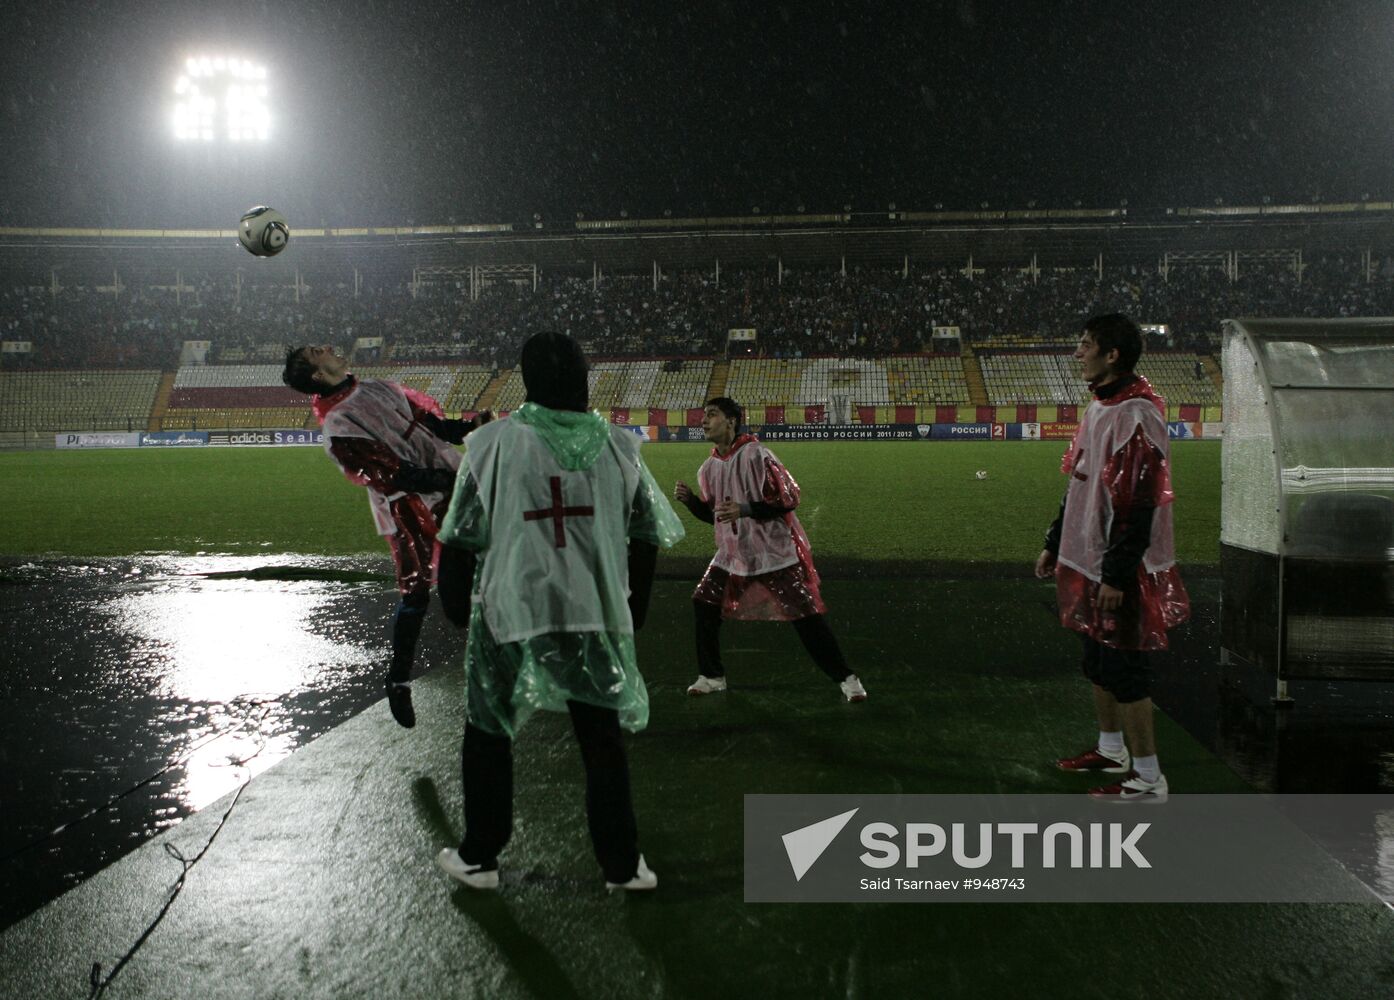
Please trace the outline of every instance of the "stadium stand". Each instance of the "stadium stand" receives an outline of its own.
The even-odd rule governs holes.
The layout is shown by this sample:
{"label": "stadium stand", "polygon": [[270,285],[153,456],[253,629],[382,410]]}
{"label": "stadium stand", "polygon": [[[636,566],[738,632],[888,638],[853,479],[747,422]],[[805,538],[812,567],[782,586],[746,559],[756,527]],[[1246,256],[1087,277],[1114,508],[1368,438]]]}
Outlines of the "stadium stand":
{"label": "stadium stand", "polygon": [[444,366],[408,366],[354,365],[352,369],[359,377],[386,379],[398,382],[424,393],[441,402],[449,399],[459,374],[458,369]]}
{"label": "stadium stand", "polygon": [[590,404],[596,409],[607,410],[618,406],[618,399],[622,390],[626,374],[623,364],[615,365],[602,365],[593,366],[588,374],[588,388]]}
{"label": "stadium stand", "polygon": [[182,367],[177,371],[165,412],[155,415],[161,430],[199,430],[245,428],[302,428],[311,418],[308,398],[288,388],[280,381],[281,365],[276,364],[242,365],[194,365]]}
{"label": "stadium stand", "polygon": [[889,398],[888,376],[884,363],[879,360],[855,358],[817,358],[808,360],[801,374],[796,399],[807,404],[827,403],[836,395],[846,396],[852,404],[868,402],[886,402]]}
{"label": "stadium stand", "polygon": [[[1247,263],[1242,275],[1193,262],[1164,272],[1136,261],[1112,266],[1041,269],[1034,277],[1010,266],[775,270],[748,264],[713,274],[673,269],[658,277],[607,273],[592,280],[555,270],[518,282],[415,281],[398,271],[357,289],[332,274],[313,276],[299,286],[238,280],[229,272],[184,273],[176,294],[167,277],[124,277],[120,296],[110,293],[108,269],[84,280],[80,266],[63,264],[64,286],[0,272],[0,331],[20,342],[0,356],[0,372],[72,379],[54,368],[178,372],[167,398],[157,389],[154,413],[142,403],[129,412],[74,410],[62,430],[103,422],[110,428],[147,426],[302,426],[307,407],[278,383],[285,341],[352,344],[367,336],[384,338],[383,362],[358,360],[358,373],[396,378],[433,395],[451,412],[516,408],[525,394],[515,365],[519,344],[534,329],[562,329],[586,343],[593,359],[592,404],[622,420],[684,423],[714,388],[792,421],[822,419],[849,402],[851,420],[969,420],[944,408],[1072,407],[1087,400],[1070,355],[1081,316],[1118,309],[1152,325],[1140,368],[1185,419],[1214,420],[1223,393],[1213,353],[1220,316],[1364,316],[1394,313],[1394,266],[1370,257],[1314,254],[1304,260],[1301,280],[1288,264]],[[52,405],[26,417],[20,382],[0,382],[0,406],[9,427],[52,423]],[[724,360],[729,329],[755,329],[754,356]],[[939,327],[957,328],[963,355],[931,353]],[[204,342],[215,364],[178,366],[185,341]]]}
{"label": "stadium stand", "polygon": [[274,364],[239,364],[235,365],[189,365],[179,367],[174,382],[174,398],[198,400],[203,397],[213,398],[210,393],[231,392],[246,400],[236,405],[290,405],[300,394],[286,387],[281,380],[282,365]]}
{"label": "stadium stand", "polygon": [[801,359],[736,359],[731,362],[726,395],[746,405],[757,401],[761,404],[785,406],[796,403],[808,404],[825,402],[826,397],[814,398],[804,396],[804,377],[809,361]]}
{"label": "stadium stand", "polygon": [[625,380],[621,390],[617,395],[616,407],[648,407],[660,367],[660,362],[656,360],[628,362]]}
{"label": "stadium stand", "polygon": [[[228,273],[186,274],[178,300],[153,279],[142,289],[134,276],[119,300],[89,284],[40,289],[0,273],[0,327],[30,346],[1,359],[6,368],[125,367],[174,369],[184,340],[209,341],[208,357],[220,364],[276,364],[287,340],[348,344],[368,335],[385,339],[384,359],[413,365],[437,362],[507,369],[528,332],[549,328],[570,332],[596,357],[614,361],[660,357],[713,357],[724,353],[729,328],[757,329],[756,351],[767,360],[803,361],[815,357],[889,358],[929,351],[933,327],[957,327],[964,346],[1012,354],[1071,342],[1081,316],[1120,309],[1166,332],[1148,349],[1210,354],[1223,315],[1382,315],[1394,310],[1394,282],[1387,267],[1374,271],[1348,258],[1312,258],[1301,283],[1281,268],[1254,267],[1233,281],[1217,267],[1175,266],[1165,275],[1139,265],[1044,271],[1033,281],[1011,267],[965,271],[943,267],[908,273],[874,268],[776,274],[759,270],[732,272],[719,283],[689,272],[665,273],[658,283],[621,274],[591,281],[553,272],[532,283],[488,285],[475,295],[458,282],[422,284],[390,279],[357,293],[331,280],[319,280],[295,292],[282,285],[237,284]],[[920,395],[953,398],[918,385]]]}
{"label": "stadium stand", "polygon": [[[968,400],[967,357],[905,356],[886,358],[741,359],[731,363],[725,389],[746,407],[749,423],[813,423],[843,420],[862,424],[970,422],[1071,421],[1087,397],[1071,355],[1058,343],[1053,350],[980,352],[978,362],[985,379],[987,400]],[[0,374],[0,433],[95,430],[190,430],[314,428],[308,400],[280,384],[280,365],[182,366],[163,390],[156,372],[49,373],[15,372]],[[597,362],[591,373],[591,404],[618,422],[694,427],[702,402],[717,391],[716,363],[650,360]],[[440,399],[448,413],[471,412],[483,405],[508,413],[525,398],[520,371],[497,373],[477,366],[379,365],[359,366],[359,375],[396,380]],[[1220,392],[1206,358],[1186,352],[1158,352],[1145,356],[1140,369],[1152,378],[1168,401],[1168,419],[1220,421]],[[75,405],[70,397],[100,384],[109,390]],[[492,385],[499,389],[486,405]]]}
{"label": "stadium stand", "polygon": [[1086,401],[1087,391],[1079,379],[1077,368],[1070,353],[1060,353],[1056,350],[1024,353],[993,352],[981,351],[977,354],[990,404],[995,405],[1027,403],[1044,404],[1076,404]]}
{"label": "stadium stand", "polygon": [[1222,401],[1222,393],[1205,368],[1203,359],[1193,352],[1153,352],[1144,354],[1138,363],[1138,371],[1149,379],[1167,401],[1173,404],[1195,404],[1203,406],[1219,406]]}
{"label": "stadium stand", "polygon": [[1169,329],[1167,348],[1205,351],[1223,315],[1376,315],[1394,308],[1394,280],[1372,280],[1350,263],[1311,264],[1321,280],[1298,284],[1280,272],[1257,271],[1234,283],[1215,268],[1173,268],[1169,279],[1137,266],[1043,274],[1034,283],[1012,268],[975,271],[971,277],[952,267],[914,273],[877,269],[777,275],[755,270],[729,274],[719,284],[694,273],[666,273],[658,283],[621,274],[595,282],[557,273],[540,278],[536,289],[511,283],[486,286],[475,295],[455,281],[431,285],[390,280],[357,293],[331,281],[318,281],[295,292],[284,286],[239,283],[230,273],[187,274],[177,301],[155,283],[117,299],[80,284],[53,290],[9,286],[0,273],[0,328],[21,331],[33,350],[3,359],[8,367],[175,367],[184,339],[210,342],[208,357],[218,364],[276,363],[288,342],[330,342],[346,347],[362,337],[383,337],[385,359],[407,364],[438,362],[508,368],[529,332],[557,328],[578,338],[594,358],[710,357],[724,353],[729,328],[755,328],[757,352],[768,359],[800,360],[820,356],[882,358],[929,351],[934,326],[957,326],[963,344],[1012,350],[1071,339],[1080,316],[1117,309]]}
{"label": "stadium stand", "polygon": [[645,405],[652,408],[679,410],[700,407],[705,402],[713,371],[713,362],[706,360],[666,362],[657,373],[650,396]]}
{"label": "stadium stand", "polygon": [[217,360],[222,364],[246,363],[250,364],[274,362],[284,357],[286,345],[278,343],[263,343],[249,346],[233,345],[222,348],[217,351]]}
{"label": "stadium stand", "polygon": [[421,343],[402,342],[393,345],[390,356],[392,360],[397,362],[430,361],[451,362],[461,359],[461,348],[459,344],[441,343]]}
{"label": "stadium stand", "polygon": [[[185,366],[178,369],[166,411],[158,416],[162,429],[179,430],[237,427],[256,428],[296,428],[313,425],[308,398],[281,384],[281,365],[252,365]],[[492,376],[489,371],[478,367],[455,368],[437,365],[395,366],[377,364],[354,367],[360,377],[391,379],[436,398],[447,412],[470,411]]]}
{"label": "stadium stand", "polygon": [[[970,402],[969,388],[965,380],[963,365],[960,356],[931,355],[895,357],[885,360],[888,394],[884,402],[901,405],[966,404]],[[866,400],[866,402],[882,402],[882,400]]]}
{"label": "stadium stand", "polygon": [[492,377],[492,371],[475,367],[465,367],[457,370],[455,382],[444,398],[438,398],[447,413],[464,412],[471,412],[476,408],[476,404]]}
{"label": "stadium stand", "polygon": [[853,406],[965,404],[970,400],[959,356],[936,356],[907,356],[884,359],[848,358],[821,358],[792,360],[742,359],[733,360],[726,393],[739,400],[764,405],[826,405],[838,395],[847,396]]}
{"label": "stadium stand", "polygon": [[231,407],[227,408],[189,407],[168,410],[158,418],[159,429],[167,431],[190,430],[269,429],[298,429],[314,427],[314,422],[307,404],[301,408],[279,407]]}
{"label": "stadium stand", "polygon": [[618,408],[648,407],[661,362],[654,360],[642,361],[603,361],[593,363],[589,374],[590,406],[602,411]]}
{"label": "stadium stand", "polygon": [[494,409],[499,412],[510,412],[520,406],[524,400],[526,392],[522,377],[521,368],[514,368],[508,375],[506,380],[494,400]]}
{"label": "stadium stand", "polygon": [[161,372],[149,370],[123,371],[92,370],[60,372],[0,372],[0,432],[123,431],[145,431],[158,389]]}
{"label": "stadium stand", "polygon": [[[1079,379],[1078,368],[1071,351],[1057,344],[1054,349],[1029,352],[995,352],[981,351],[977,353],[990,403],[994,405],[1025,404],[1082,404],[1088,401],[1088,392]],[[1170,404],[1217,406],[1221,403],[1221,390],[1206,372],[1202,357],[1192,352],[1144,352],[1137,370],[1147,377]]]}

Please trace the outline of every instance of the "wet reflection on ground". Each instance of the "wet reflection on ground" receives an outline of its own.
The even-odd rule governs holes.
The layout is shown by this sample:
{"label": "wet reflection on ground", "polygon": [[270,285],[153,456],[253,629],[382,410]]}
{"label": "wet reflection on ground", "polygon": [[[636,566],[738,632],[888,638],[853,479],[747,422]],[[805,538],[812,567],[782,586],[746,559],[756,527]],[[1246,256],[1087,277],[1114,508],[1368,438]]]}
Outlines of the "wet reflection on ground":
{"label": "wet reflection on ground", "polygon": [[[9,924],[377,700],[396,594],[386,558],[154,557],[109,560],[0,562],[0,701],[5,711],[0,750],[0,928]],[[1194,620],[1174,635],[1173,651],[1157,659],[1157,703],[1257,790],[1285,792],[1394,792],[1394,684],[1362,682],[1294,683],[1295,706],[1279,712],[1269,702],[1273,679],[1254,669],[1217,665],[1219,580],[1191,576]],[[888,650],[904,644],[904,606],[924,592],[921,621],[933,621],[933,640],[942,654],[986,641],[1007,620],[1064,649],[1045,585],[983,566],[977,576],[884,579],[862,567],[845,586],[886,595],[887,618],[874,629]],[[435,607],[427,618],[418,663],[422,668],[459,656],[459,637]],[[669,641],[687,643],[689,578],[660,582],[651,616],[677,615]],[[1371,877],[1390,877],[1393,831],[1370,846]]]}
{"label": "wet reflection on ground", "polygon": [[[0,650],[0,697],[6,710],[0,746],[0,926],[7,925],[171,824],[210,803],[379,698],[388,620],[397,597],[385,559],[170,557],[75,562],[9,561],[0,568],[0,616],[5,638]],[[423,633],[423,663],[434,662],[430,651],[453,641],[437,614]]]}

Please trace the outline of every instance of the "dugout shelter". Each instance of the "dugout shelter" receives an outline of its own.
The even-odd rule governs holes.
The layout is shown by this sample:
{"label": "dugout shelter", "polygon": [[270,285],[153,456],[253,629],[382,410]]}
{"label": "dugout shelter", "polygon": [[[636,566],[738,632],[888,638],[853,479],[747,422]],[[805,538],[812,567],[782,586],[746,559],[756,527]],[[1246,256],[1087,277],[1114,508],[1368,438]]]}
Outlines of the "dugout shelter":
{"label": "dugout shelter", "polygon": [[1394,318],[1349,320],[1226,320],[1221,357],[1225,378],[1221,518],[1221,662],[1235,656],[1272,670],[1277,678],[1276,701],[1287,701],[1289,678],[1394,679]]}

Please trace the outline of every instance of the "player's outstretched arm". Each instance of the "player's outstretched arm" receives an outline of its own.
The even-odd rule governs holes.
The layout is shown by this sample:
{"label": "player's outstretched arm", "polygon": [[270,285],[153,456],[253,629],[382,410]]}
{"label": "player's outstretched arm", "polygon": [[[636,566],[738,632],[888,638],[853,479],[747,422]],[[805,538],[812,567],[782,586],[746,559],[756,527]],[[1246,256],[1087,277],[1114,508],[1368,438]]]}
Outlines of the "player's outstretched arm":
{"label": "player's outstretched arm", "polygon": [[455,471],[448,468],[428,469],[402,462],[391,482],[401,491],[419,494],[444,493],[449,494],[453,491],[456,477]]}
{"label": "player's outstretched arm", "polygon": [[469,420],[457,419],[447,419],[428,412],[417,412],[417,418],[422,426],[426,427],[434,436],[448,443],[460,445],[472,431],[494,419],[494,414],[490,411],[484,411]]}

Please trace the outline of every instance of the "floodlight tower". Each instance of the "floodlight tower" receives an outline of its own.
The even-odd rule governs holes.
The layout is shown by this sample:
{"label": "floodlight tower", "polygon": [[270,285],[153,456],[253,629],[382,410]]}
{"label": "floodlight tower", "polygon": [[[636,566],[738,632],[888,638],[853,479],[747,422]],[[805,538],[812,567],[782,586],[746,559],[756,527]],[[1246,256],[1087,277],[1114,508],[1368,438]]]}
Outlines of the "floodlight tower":
{"label": "floodlight tower", "polygon": [[266,67],[241,57],[199,55],[188,57],[174,83],[175,100],[171,122],[175,139],[180,142],[201,144],[263,142],[270,140],[272,119],[269,107],[269,75]]}
{"label": "floodlight tower", "polygon": [[172,139],[172,149],[152,158],[152,166],[162,174],[158,209],[172,218],[193,221],[203,226],[234,218],[252,204],[282,204],[287,162],[279,145],[274,156],[268,148],[279,130],[271,109],[273,75],[265,63],[236,54],[195,54],[182,55],[166,83],[164,115],[162,131]]}

